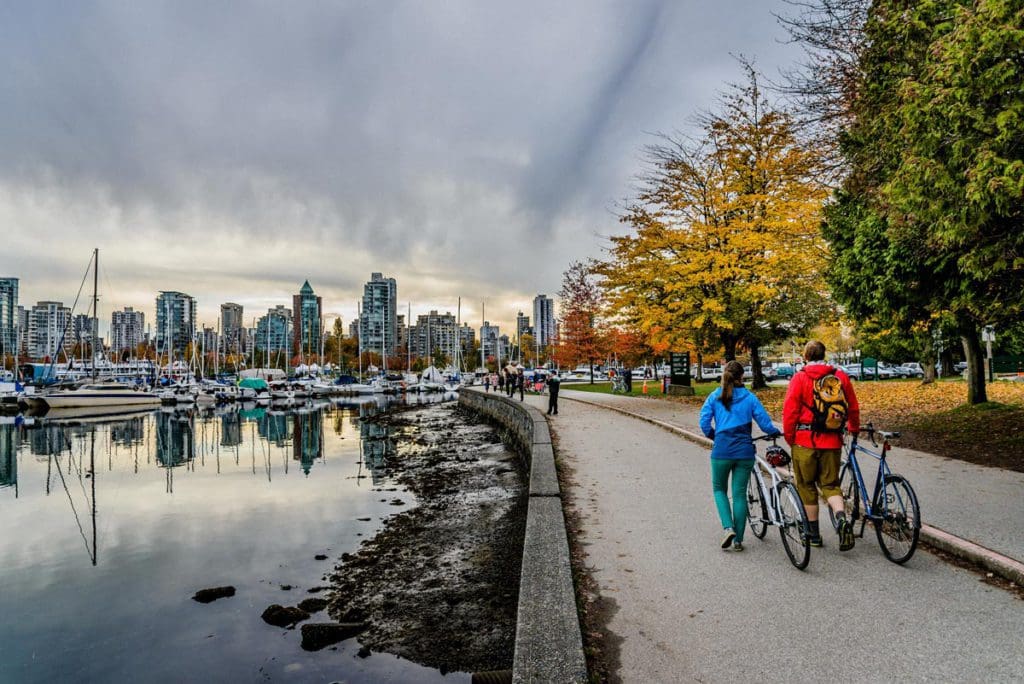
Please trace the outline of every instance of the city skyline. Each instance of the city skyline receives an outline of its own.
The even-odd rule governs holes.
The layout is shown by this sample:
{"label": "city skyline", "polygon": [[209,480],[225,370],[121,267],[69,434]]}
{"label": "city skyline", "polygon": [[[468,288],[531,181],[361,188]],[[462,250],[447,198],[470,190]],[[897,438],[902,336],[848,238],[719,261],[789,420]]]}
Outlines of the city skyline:
{"label": "city skyline", "polygon": [[643,0],[633,3],[387,3],[302,6],[118,5],[83,1],[73,9],[39,2],[13,6],[0,23],[0,55],[13,67],[0,74],[0,220],[5,236],[0,273],[22,279],[21,302],[73,301],[93,247],[101,253],[101,313],[129,307],[149,313],[155,292],[180,290],[196,298],[198,321],[213,324],[219,304],[232,301],[258,313],[289,301],[306,278],[323,299],[325,317],[352,320],[366,273],[382,271],[402,282],[399,303],[412,302],[418,312],[454,310],[461,296],[463,320],[480,322],[482,300],[489,319],[512,331],[517,310],[527,311],[536,292],[557,292],[569,261],[600,256],[608,235],[623,232],[617,216],[641,168],[642,149],[658,133],[691,130],[694,114],[713,105],[718,91],[742,75],[734,55],[747,55],[770,77],[800,56],[772,15],[788,11],[782,0],[706,3]]}

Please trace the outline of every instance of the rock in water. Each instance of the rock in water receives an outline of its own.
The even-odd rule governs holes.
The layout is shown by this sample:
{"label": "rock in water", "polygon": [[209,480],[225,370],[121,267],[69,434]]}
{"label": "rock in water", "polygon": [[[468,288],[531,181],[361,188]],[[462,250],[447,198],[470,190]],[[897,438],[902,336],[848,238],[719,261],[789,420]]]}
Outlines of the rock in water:
{"label": "rock in water", "polygon": [[328,556],[324,554],[318,554],[314,557],[315,559],[316,560],[325,560],[329,557]]}
{"label": "rock in water", "polygon": [[310,614],[300,608],[294,607],[285,607],[278,604],[273,604],[266,609],[261,616],[264,621],[274,626],[281,627],[289,627],[301,621],[309,618]]}
{"label": "rock in water", "polygon": [[308,651],[316,651],[339,642],[356,636],[366,629],[365,623],[314,623],[303,625],[301,629],[302,638],[301,647]]}
{"label": "rock in water", "polygon": [[327,604],[327,600],[320,598],[308,598],[298,603],[298,607],[302,610],[312,614],[323,610]]}
{"label": "rock in water", "polygon": [[234,596],[237,590],[232,586],[225,586],[221,587],[217,587],[198,590],[192,598],[196,601],[202,603],[209,603],[218,599],[228,597]]}

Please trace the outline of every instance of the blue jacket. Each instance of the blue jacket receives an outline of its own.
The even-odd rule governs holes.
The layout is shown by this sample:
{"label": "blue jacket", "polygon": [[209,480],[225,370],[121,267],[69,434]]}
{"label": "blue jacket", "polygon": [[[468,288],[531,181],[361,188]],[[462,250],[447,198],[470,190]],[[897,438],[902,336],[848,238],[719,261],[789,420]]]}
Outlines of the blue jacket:
{"label": "blue jacket", "polygon": [[721,388],[714,390],[705,401],[700,414],[700,427],[705,436],[714,440],[711,459],[754,459],[755,449],[751,440],[752,432],[752,422],[755,421],[764,433],[776,435],[781,433],[772,422],[770,417],[757,397],[745,388],[737,387],[733,389],[731,409],[727,409],[720,400]]}

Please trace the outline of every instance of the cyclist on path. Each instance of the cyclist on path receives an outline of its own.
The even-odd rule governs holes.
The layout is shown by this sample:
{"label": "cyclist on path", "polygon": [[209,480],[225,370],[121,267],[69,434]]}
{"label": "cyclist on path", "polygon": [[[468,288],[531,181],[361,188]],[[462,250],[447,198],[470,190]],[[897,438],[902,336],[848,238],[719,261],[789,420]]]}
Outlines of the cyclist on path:
{"label": "cyclist on path", "polygon": [[[700,427],[704,434],[714,442],[711,454],[711,477],[715,504],[725,533],[721,543],[723,549],[743,550],[742,542],[748,515],[747,487],[754,463],[755,448],[751,440],[752,422],[756,422],[764,433],[775,436],[783,434],[773,425],[770,417],[757,397],[743,386],[744,367],[738,361],[730,361],[725,365],[720,387],[710,394],[703,405],[700,416]],[[727,491],[730,476],[732,497],[731,507]]]}
{"label": "cyclist on path", "polygon": [[[838,519],[839,551],[847,551],[854,547],[853,524],[846,518],[844,502],[839,485],[841,453],[844,427],[854,434],[859,430],[860,410],[853,386],[848,375],[825,362],[825,345],[816,339],[806,343],[803,354],[805,365],[790,381],[783,407],[783,429],[786,441],[792,447],[792,468],[795,484],[806,509],[811,546],[822,547],[819,523],[819,489]],[[835,407],[828,407],[828,411],[834,411],[838,427],[825,427],[822,421],[823,385],[831,376],[839,381],[832,393],[838,395]]]}

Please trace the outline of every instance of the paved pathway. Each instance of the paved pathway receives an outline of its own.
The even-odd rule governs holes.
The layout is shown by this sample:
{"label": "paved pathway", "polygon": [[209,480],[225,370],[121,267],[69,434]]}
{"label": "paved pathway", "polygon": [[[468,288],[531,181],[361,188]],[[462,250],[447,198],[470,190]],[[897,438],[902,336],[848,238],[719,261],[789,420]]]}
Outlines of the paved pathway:
{"label": "paved pathway", "polygon": [[[861,540],[853,551],[840,555],[833,536],[825,549],[814,549],[808,571],[800,572],[789,564],[775,529],[762,542],[747,534],[745,553],[724,552],[717,547],[721,531],[711,502],[708,450],[648,423],[574,401],[566,390],[560,413],[551,423],[560,459],[575,471],[574,494],[583,519],[583,542],[601,592],[618,606],[608,627],[622,638],[619,675],[626,682],[731,681],[750,679],[817,681],[839,677],[844,680],[1018,681],[1024,666],[1020,635],[1024,627],[1024,603],[1007,592],[982,583],[974,573],[955,568],[921,551],[903,568],[885,560],[873,538]],[[546,397],[528,397],[529,402],[546,407]],[[661,402],[647,401],[652,411],[662,411]]]}
{"label": "paved pathway", "polygon": [[[892,470],[907,477],[918,495],[923,522],[1024,562],[1024,537],[1020,525],[1024,518],[1024,473],[983,466],[894,446],[888,458]],[[700,434],[698,409],[690,405],[656,399],[563,390],[563,396],[611,406],[656,419]],[[861,459],[869,489],[873,487],[874,463]]]}

